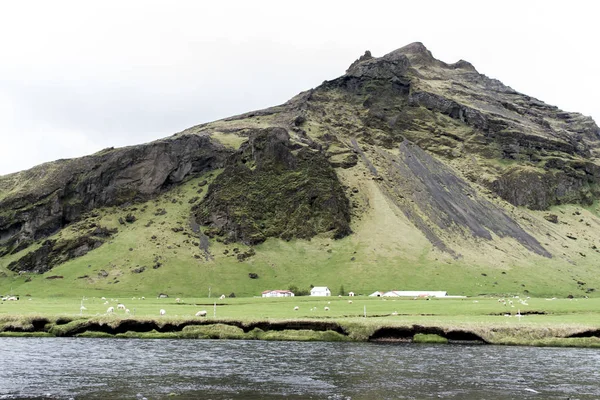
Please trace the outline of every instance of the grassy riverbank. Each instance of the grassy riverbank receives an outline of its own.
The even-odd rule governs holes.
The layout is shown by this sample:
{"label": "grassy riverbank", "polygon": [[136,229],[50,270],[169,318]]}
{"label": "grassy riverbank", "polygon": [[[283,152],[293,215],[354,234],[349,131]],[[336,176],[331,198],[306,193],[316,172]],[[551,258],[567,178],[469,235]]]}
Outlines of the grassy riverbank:
{"label": "grassy riverbank", "polygon": [[[123,298],[34,298],[26,297],[16,301],[3,301],[0,306],[0,336],[73,336],[96,337],[185,338],[213,338],[279,340],[380,341],[398,341],[468,343],[474,342],[515,345],[600,347],[600,299],[584,299],[505,298],[506,304],[497,298],[433,299],[429,300],[333,297],[327,298],[302,297],[273,299],[261,298],[191,299]],[[198,310],[207,310],[207,317],[194,317]],[[117,303],[124,304],[130,313],[117,309]],[[115,313],[106,313],[108,307],[115,307]],[[165,315],[158,315],[161,309],[165,310]]]}

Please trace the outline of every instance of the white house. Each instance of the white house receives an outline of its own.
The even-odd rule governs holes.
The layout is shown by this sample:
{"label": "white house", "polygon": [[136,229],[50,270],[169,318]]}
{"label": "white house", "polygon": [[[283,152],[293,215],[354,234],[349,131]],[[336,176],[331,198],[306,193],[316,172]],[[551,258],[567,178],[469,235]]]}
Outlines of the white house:
{"label": "white house", "polygon": [[355,293],[351,291],[349,293],[348,291],[348,296],[353,297],[355,296]]}
{"label": "white house", "polygon": [[330,290],[326,287],[313,287],[311,290],[311,296],[331,296],[331,294]]}
{"label": "white house", "polygon": [[369,295],[369,297],[380,297],[384,295],[384,292],[378,291],[375,292]]}
{"label": "white house", "polygon": [[262,297],[294,297],[294,293],[288,290],[267,290],[262,292]]}

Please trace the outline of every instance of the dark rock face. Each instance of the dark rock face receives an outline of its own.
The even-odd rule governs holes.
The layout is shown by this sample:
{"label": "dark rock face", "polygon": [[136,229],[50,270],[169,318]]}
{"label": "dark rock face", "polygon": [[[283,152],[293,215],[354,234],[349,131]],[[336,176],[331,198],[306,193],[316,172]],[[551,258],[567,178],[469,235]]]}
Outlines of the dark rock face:
{"label": "dark rock face", "polygon": [[487,131],[489,128],[488,122],[482,113],[472,108],[438,95],[426,92],[412,92],[408,99],[410,106],[422,106],[430,110],[433,110],[449,116],[483,131]]}
{"label": "dark rock face", "polygon": [[5,189],[8,195],[0,198],[0,257],[21,244],[49,236],[68,224],[76,220],[84,213],[97,207],[123,204],[129,202],[146,199],[194,174],[221,167],[225,158],[232,152],[210,138],[193,135],[182,135],[147,144],[117,149],[110,149],[87,157],[44,164],[27,171],[0,177],[0,196]]}
{"label": "dark rock face", "polygon": [[241,241],[250,245],[263,242],[267,237],[280,237],[284,239],[299,238],[308,239],[319,233],[332,231],[334,236],[340,238],[350,233],[348,202],[336,174],[323,153],[291,142],[287,131],[279,127],[256,131],[237,153],[228,160],[225,169],[210,186],[206,198],[196,207],[195,216],[199,223],[210,226],[207,234],[224,236],[227,241]]}
{"label": "dark rock face", "polygon": [[105,228],[99,228],[72,239],[59,241],[53,240],[46,240],[41,247],[28,253],[24,256],[8,265],[8,269],[17,272],[43,273],[48,271],[54,267],[71,259],[80,257],[97,248],[103,244],[105,239],[111,237],[117,230],[112,231]]}
{"label": "dark rock face", "polygon": [[571,173],[565,170],[534,170],[523,168],[511,168],[492,184],[493,190],[502,198],[517,206],[524,206],[536,210],[544,210],[555,204],[578,203],[591,205],[600,193],[598,185],[600,181],[600,174],[583,174]]}
{"label": "dark rock face", "polygon": [[[389,196],[394,199],[406,216],[421,229],[432,243],[443,250],[449,251],[441,238],[436,234],[436,230],[457,232],[465,229],[474,237],[492,240],[492,233],[500,237],[512,237],[531,251],[547,257],[552,257],[536,239],[525,231],[501,209],[483,198],[449,168],[429,155],[417,146],[406,142],[400,145],[400,155],[395,159],[388,160],[389,164],[386,172],[392,181],[392,185],[384,183]],[[427,216],[426,220],[420,216]]]}

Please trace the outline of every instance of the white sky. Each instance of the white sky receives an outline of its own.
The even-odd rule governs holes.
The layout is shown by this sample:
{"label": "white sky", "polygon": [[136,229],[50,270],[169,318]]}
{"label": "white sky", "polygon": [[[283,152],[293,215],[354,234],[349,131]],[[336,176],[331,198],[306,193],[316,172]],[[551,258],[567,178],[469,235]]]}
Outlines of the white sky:
{"label": "white sky", "polygon": [[48,161],[85,155],[107,147],[142,143],[173,134],[192,125],[282,103],[294,95],[343,74],[346,68],[367,49],[378,57],[414,41],[422,41],[437,58],[450,63],[465,58],[482,73],[498,79],[517,90],[564,109],[590,115],[600,123],[599,2],[591,1],[386,1],[218,1],[70,1],[38,1],[6,1],[0,3],[0,174],[10,173]]}

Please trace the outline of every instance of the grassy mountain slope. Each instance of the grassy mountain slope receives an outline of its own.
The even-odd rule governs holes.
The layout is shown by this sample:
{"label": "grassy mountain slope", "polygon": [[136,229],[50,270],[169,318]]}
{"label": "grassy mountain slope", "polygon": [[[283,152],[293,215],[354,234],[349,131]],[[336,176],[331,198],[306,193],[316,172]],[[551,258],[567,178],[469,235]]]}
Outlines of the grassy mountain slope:
{"label": "grassy mountain slope", "polygon": [[[515,209],[515,215],[530,219],[532,224],[548,225],[548,247],[558,256],[549,259],[518,248],[514,241],[501,239],[468,244],[465,240],[461,246],[463,257],[457,260],[450,255],[436,249],[418,229],[387,200],[372,180],[360,182],[347,177],[348,181],[360,183],[361,190],[356,195],[371,207],[352,223],[353,235],[339,240],[318,236],[309,241],[272,239],[252,248],[256,254],[240,262],[236,255],[247,253],[250,247],[236,243],[225,244],[211,239],[207,252],[200,247],[201,240],[190,227],[190,200],[203,195],[197,193],[198,184],[208,177],[202,176],[191,180],[154,200],[131,207],[99,209],[98,216],[83,220],[78,226],[92,221],[120,230],[109,242],[81,257],[75,258],[43,274],[14,275],[6,270],[7,265],[22,254],[5,257],[0,261],[0,272],[9,276],[0,280],[0,292],[71,297],[87,295],[136,295],[154,296],[162,292],[175,296],[202,296],[234,293],[238,296],[252,296],[270,288],[286,288],[292,285],[307,289],[311,285],[326,285],[337,292],[342,284],[346,291],[368,294],[375,290],[395,288],[410,289],[440,289],[456,294],[528,294],[540,296],[595,295],[589,289],[600,289],[598,269],[600,254],[583,241],[588,223],[598,226],[600,222],[595,207],[592,211],[576,206],[561,206],[551,210],[560,216],[561,224],[555,225],[543,219],[545,213]],[[77,229],[73,226],[60,231],[54,238],[64,239],[77,235]],[[118,218],[132,212],[138,220],[126,225],[119,224]],[[139,267],[146,267],[142,273],[132,272]],[[579,235],[577,240],[569,239],[565,235]],[[256,273],[259,279],[250,279],[249,273]],[[167,212],[162,215],[155,215],[160,208]],[[47,279],[53,276],[63,276],[57,279]]]}
{"label": "grassy mountain slope", "polygon": [[[421,44],[410,45],[377,59],[367,54],[352,64],[345,75],[299,95],[282,105],[196,126],[163,141],[91,159],[97,169],[110,173],[67,175],[62,162],[52,166],[65,181],[53,192],[36,194],[37,169],[0,178],[0,273],[0,293],[73,296],[97,294],[204,296],[214,294],[253,296],[264,290],[327,285],[336,293],[340,287],[367,295],[374,290],[403,289],[445,290],[453,294],[527,294],[539,296],[594,296],[600,288],[600,257],[598,187],[600,180],[598,128],[591,119],[563,111],[515,91],[495,80],[483,76],[464,60],[452,65],[436,60]],[[33,215],[40,224],[31,227],[30,203],[35,205]]]}

